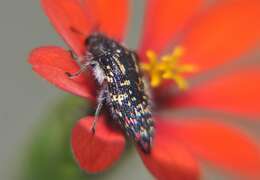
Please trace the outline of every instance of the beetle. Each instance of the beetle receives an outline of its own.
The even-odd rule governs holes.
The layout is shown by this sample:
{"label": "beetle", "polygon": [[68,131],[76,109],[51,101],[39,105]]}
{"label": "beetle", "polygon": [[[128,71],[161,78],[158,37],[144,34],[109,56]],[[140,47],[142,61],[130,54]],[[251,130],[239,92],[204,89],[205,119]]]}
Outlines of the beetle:
{"label": "beetle", "polygon": [[95,32],[86,38],[85,42],[86,48],[86,56],[81,59],[80,70],[74,74],[66,73],[71,79],[85,70],[88,66],[91,69],[97,81],[100,86],[100,90],[98,94],[98,103],[95,114],[95,119],[93,123],[92,129],[95,133],[95,124],[99,113],[103,106],[106,106],[111,114],[113,119],[118,123],[128,136],[132,138],[140,147],[144,152],[149,153],[151,150],[152,142],[154,134],[154,121],[152,117],[151,111],[150,98],[144,84],[144,80],[141,74],[140,69],[137,63],[138,61],[138,57],[136,53],[128,49],[116,41],[108,37],[101,33]]}

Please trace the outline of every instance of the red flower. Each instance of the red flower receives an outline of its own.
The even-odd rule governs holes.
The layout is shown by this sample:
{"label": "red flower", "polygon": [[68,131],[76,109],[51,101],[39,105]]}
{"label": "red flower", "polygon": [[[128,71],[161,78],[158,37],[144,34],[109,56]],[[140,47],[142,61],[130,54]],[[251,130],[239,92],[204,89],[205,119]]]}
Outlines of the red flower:
{"label": "red flower", "polygon": [[[260,150],[257,144],[253,142],[249,136],[239,130],[219,121],[230,118],[235,114],[244,118],[259,119],[260,110],[260,69],[259,65],[244,65],[243,69],[233,61],[253,50],[259,42],[260,28],[260,0],[254,0],[249,1],[243,0],[219,1],[211,4],[207,4],[201,0],[149,0],[147,5],[144,24],[143,35],[138,51],[142,61],[147,62],[145,54],[149,48],[159,54],[170,45],[179,43],[185,50],[183,61],[189,61],[199,67],[200,72],[193,76],[189,76],[189,80],[195,79],[188,90],[184,92],[169,92],[169,84],[165,84],[151,90],[155,97],[156,131],[152,151],[149,155],[138,150],[144,163],[154,176],[160,179],[197,179],[201,176],[196,158],[203,158],[223,168],[243,175],[260,176]],[[84,40],[93,30],[97,24],[101,32],[119,41],[123,39],[128,17],[128,0],[41,0],[44,10],[59,33],[78,56],[84,55]],[[91,125],[94,117],[89,116],[78,121],[72,132],[72,146],[74,154],[81,168],[92,173],[104,170],[112,165],[120,157],[125,145],[125,139],[122,133],[108,124],[105,116],[100,117],[96,129],[96,134],[92,136]],[[34,71],[55,85],[66,91],[83,97],[95,102],[96,98],[96,88],[92,80],[92,76],[82,74],[74,79],[69,79],[64,72],[76,72],[79,68],[71,57],[68,51],[59,47],[48,46],[33,50],[29,59]],[[224,112],[223,114],[195,113],[193,117],[181,114],[172,113],[174,117],[161,113],[176,108],[192,108],[214,112]],[[221,67],[225,67],[223,73],[216,73]],[[206,79],[201,77],[206,74],[211,75]],[[80,33],[75,33],[77,29]]]}

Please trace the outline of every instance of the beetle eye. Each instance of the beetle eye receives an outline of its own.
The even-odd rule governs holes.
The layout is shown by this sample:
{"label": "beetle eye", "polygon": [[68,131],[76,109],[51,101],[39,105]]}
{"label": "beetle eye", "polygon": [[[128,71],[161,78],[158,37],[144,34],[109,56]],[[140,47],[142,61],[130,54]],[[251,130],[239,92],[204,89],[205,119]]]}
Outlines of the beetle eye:
{"label": "beetle eye", "polygon": [[90,46],[88,45],[93,45],[98,42],[99,39],[98,36],[90,35],[92,36],[87,37],[85,40],[85,45]]}

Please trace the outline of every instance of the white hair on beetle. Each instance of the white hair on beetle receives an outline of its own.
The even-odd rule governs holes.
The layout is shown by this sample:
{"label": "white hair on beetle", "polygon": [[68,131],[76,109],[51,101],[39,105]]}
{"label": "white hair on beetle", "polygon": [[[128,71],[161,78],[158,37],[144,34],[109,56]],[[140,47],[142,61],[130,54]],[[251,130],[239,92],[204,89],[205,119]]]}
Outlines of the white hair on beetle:
{"label": "white hair on beetle", "polygon": [[93,68],[93,73],[99,84],[102,84],[105,78],[105,74],[103,70],[99,65],[98,62]]}

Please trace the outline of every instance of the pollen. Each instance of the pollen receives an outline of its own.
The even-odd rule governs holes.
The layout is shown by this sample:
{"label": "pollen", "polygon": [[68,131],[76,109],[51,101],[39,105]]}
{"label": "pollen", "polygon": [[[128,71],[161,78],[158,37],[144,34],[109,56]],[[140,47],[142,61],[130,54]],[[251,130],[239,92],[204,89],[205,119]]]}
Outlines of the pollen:
{"label": "pollen", "polygon": [[147,51],[146,55],[149,61],[148,63],[141,63],[141,68],[144,72],[148,74],[150,79],[150,83],[152,87],[158,87],[163,81],[164,80],[169,80],[174,81],[180,90],[185,90],[188,88],[188,84],[184,77],[183,76],[184,73],[191,73],[197,71],[197,69],[194,65],[190,64],[182,64],[181,65],[180,60],[183,55],[184,51],[182,47],[176,47],[171,54],[168,54],[158,58],[157,54],[154,51],[150,50]]}

